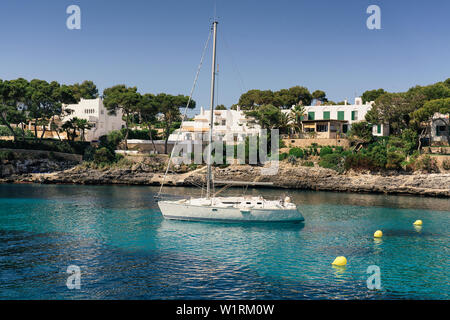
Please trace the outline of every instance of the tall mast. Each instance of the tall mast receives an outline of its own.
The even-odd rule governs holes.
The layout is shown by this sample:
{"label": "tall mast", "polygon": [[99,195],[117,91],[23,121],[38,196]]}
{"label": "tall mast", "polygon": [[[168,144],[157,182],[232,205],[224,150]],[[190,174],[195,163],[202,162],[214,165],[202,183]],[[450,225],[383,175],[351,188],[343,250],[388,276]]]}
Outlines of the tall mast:
{"label": "tall mast", "polygon": [[207,164],[207,198],[209,199],[211,195],[212,179],[212,165],[211,161],[212,155],[213,129],[214,105],[215,76],[216,72],[216,48],[217,30],[217,26],[218,22],[214,20],[213,25],[213,47],[212,66],[211,89],[210,112],[210,124],[208,149]]}

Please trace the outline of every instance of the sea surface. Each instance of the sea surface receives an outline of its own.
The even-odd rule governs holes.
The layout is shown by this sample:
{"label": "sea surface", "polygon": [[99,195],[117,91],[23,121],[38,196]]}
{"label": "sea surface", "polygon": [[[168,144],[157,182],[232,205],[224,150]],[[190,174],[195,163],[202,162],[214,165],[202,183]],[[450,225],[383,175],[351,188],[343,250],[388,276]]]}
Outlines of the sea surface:
{"label": "sea surface", "polygon": [[[449,249],[450,229],[450,200],[420,197],[280,190],[246,190],[246,194],[273,196],[289,194],[305,216],[305,223],[265,224],[233,224],[169,221],[163,219],[153,197],[158,189],[153,187],[47,185],[16,185],[0,184],[0,299],[450,299]],[[71,274],[66,272],[69,265],[79,266],[81,273],[80,289],[69,289],[66,283]],[[373,264],[380,269],[381,289],[368,289],[367,280],[371,274],[366,271]],[[199,191],[194,188],[166,188],[168,193],[183,195],[196,195]],[[347,257],[347,267],[332,267],[331,262],[340,255]],[[383,239],[375,240],[372,234],[379,229],[383,231]],[[412,223],[418,219],[424,220],[422,228],[415,228]],[[242,193],[243,189],[232,189],[229,194]]]}

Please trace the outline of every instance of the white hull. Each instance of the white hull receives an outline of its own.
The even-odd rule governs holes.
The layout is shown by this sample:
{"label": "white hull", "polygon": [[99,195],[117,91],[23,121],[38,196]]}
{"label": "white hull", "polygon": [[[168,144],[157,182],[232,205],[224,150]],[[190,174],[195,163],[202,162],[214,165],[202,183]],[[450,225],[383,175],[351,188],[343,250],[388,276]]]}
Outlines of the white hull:
{"label": "white hull", "polygon": [[197,221],[239,222],[293,222],[304,221],[304,219],[300,212],[296,209],[290,208],[289,209],[283,208],[278,209],[272,208],[242,208],[230,207],[226,208],[207,205],[208,206],[203,205],[201,206],[183,203],[178,203],[175,201],[159,201],[158,204],[164,218],[174,220]]}

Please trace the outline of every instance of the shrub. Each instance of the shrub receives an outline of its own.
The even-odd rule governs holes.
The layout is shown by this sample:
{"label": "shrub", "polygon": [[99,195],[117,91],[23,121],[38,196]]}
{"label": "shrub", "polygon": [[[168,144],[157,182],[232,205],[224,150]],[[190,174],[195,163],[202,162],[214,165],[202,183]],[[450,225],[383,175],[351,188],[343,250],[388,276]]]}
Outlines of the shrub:
{"label": "shrub", "polygon": [[283,161],[284,160],[288,157],[288,153],[280,153],[279,156],[279,161]]}
{"label": "shrub", "polygon": [[10,151],[0,151],[0,160],[8,160],[10,161],[15,159],[16,158],[14,153]]}
{"label": "shrub", "polygon": [[84,154],[83,155],[83,160],[86,161],[93,161],[96,149],[94,147],[90,146],[88,146],[85,150]]}
{"label": "shrub", "polygon": [[315,156],[319,155],[318,151],[318,147],[317,143],[315,143],[311,144],[308,148],[309,149],[308,152],[309,155],[315,155]]}
{"label": "shrub", "polygon": [[293,156],[295,155],[290,155],[288,159],[288,162],[291,164],[295,165],[297,162],[297,157]]}
{"label": "shrub", "polygon": [[97,164],[104,164],[113,162],[115,160],[115,156],[108,148],[104,147],[102,147],[95,151],[94,158],[94,162]]}
{"label": "shrub", "polygon": [[85,149],[91,144],[89,142],[75,141],[76,142],[62,141],[50,139],[37,140],[33,139],[20,140],[16,141],[4,141],[0,140],[0,148],[22,149],[31,150],[53,151],[54,152],[84,154]]}
{"label": "shrub", "polygon": [[118,154],[114,153],[114,161],[116,162],[123,161],[123,163],[126,159],[124,155],[120,154]]}
{"label": "shrub", "polygon": [[344,152],[344,148],[341,146],[336,146],[334,152],[337,153],[342,153]]}
{"label": "shrub", "polygon": [[414,153],[408,157],[403,161],[401,165],[405,170],[410,172],[415,170],[415,163],[420,154],[419,155],[419,151],[415,150],[417,151],[412,152]]}
{"label": "shrub", "polygon": [[431,158],[428,154],[421,157],[419,157],[415,164],[416,171],[417,170],[419,170],[424,171],[429,173],[434,172],[438,172],[437,164],[435,159]]}
{"label": "shrub", "polygon": [[339,154],[334,153],[330,154],[327,154],[323,156],[319,162],[319,166],[320,166],[324,168],[328,168],[333,169],[339,172],[343,172],[344,166],[344,158]]}
{"label": "shrub", "polygon": [[[149,130],[147,129],[143,129],[141,130],[130,130],[129,132],[128,139],[133,139],[148,140],[150,139]],[[159,138],[157,130],[152,129],[152,137],[154,140],[158,140]],[[120,130],[120,132],[123,138],[125,135],[126,129],[124,128]]]}
{"label": "shrub", "polygon": [[401,169],[403,161],[406,159],[406,155],[400,150],[395,148],[391,148],[387,153],[387,157],[386,168],[389,169]]}
{"label": "shrub", "polygon": [[124,138],[124,136],[122,132],[117,130],[115,131],[111,131],[108,135],[102,136],[99,138],[100,144],[100,148],[104,147],[108,149],[112,152],[117,149],[117,148],[120,143]]}
{"label": "shrub", "polygon": [[325,146],[320,149],[320,154],[319,152],[320,157],[322,157],[328,154],[329,154],[333,153],[333,149],[332,148],[328,146]]}
{"label": "shrub", "polygon": [[403,144],[403,148],[407,154],[413,153],[417,148],[418,142],[418,133],[411,129],[404,129],[402,133],[401,139]]}
{"label": "shrub", "polygon": [[[34,134],[30,131],[26,129],[23,132],[21,128],[17,127],[13,128],[13,129],[17,137],[22,137],[23,133],[25,136],[26,137],[34,137]],[[0,124],[0,136],[12,136],[12,134],[10,130],[5,126],[1,126]]]}
{"label": "shrub", "polygon": [[371,144],[367,149],[363,149],[360,156],[358,160],[362,162],[361,164],[367,169],[382,169],[386,167],[387,159],[387,144],[385,140],[380,140],[375,143]]}
{"label": "shrub", "polygon": [[11,131],[5,126],[0,126],[0,136],[11,136]]}
{"label": "shrub", "polygon": [[450,159],[445,159],[442,164],[444,170],[450,170]]}
{"label": "shrub", "polygon": [[301,164],[301,166],[310,167],[314,167],[314,162],[310,161],[303,161]]}
{"label": "shrub", "polygon": [[373,141],[374,138],[372,134],[372,125],[365,121],[360,121],[362,122],[357,122],[353,123],[349,132],[348,131],[348,136],[351,137],[356,137],[368,142]]}
{"label": "shrub", "polygon": [[375,165],[374,165],[373,161],[369,156],[362,153],[358,153],[354,154],[351,154],[345,157],[345,169],[364,170],[364,169],[369,170],[380,168]]}
{"label": "shrub", "polygon": [[294,156],[296,158],[303,158],[305,155],[304,151],[300,148],[298,147],[294,147],[296,148],[293,148],[289,150],[289,154],[290,156]]}

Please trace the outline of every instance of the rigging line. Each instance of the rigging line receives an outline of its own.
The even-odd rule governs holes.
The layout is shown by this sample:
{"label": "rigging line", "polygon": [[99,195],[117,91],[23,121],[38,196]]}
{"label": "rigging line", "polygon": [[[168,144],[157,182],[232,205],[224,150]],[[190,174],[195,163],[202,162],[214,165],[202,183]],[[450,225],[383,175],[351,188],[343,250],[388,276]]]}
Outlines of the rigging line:
{"label": "rigging line", "polygon": [[183,120],[186,117],[187,111],[192,100],[192,98],[198,79],[199,75],[203,62],[208,45],[212,34],[212,28],[211,28],[209,33],[208,38],[205,44],[197,71],[187,104],[184,111],[179,131],[178,131],[176,140],[171,152],[171,154],[169,158],[166,170],[161,183],[160,189],[158,193],[158,197],[161,194],[165,181],[168,172],[170,167],[170,164],[172,160],[174,153],[175,150],[178,143],[181,132],[181,128]]}
{"label": "rigging line", "polygon": [[233,68],[237,75],[240,82],[239,84],[241,88],[241,93],[243,93],[247,91],[243,78],[235,61],[231,51],[225,38],[225,36],[222,32],[219,36],[220,36],[230,57],[230,58]]}
{"label": "rigging line", "polygon": [[[217,64],[216,79],[216,86],[215,105],[214,109],[216,108],[219,102],[219,64],[217,61],[216,66]],[[218,60],[217,58],[216,56],[216,60]]]}

